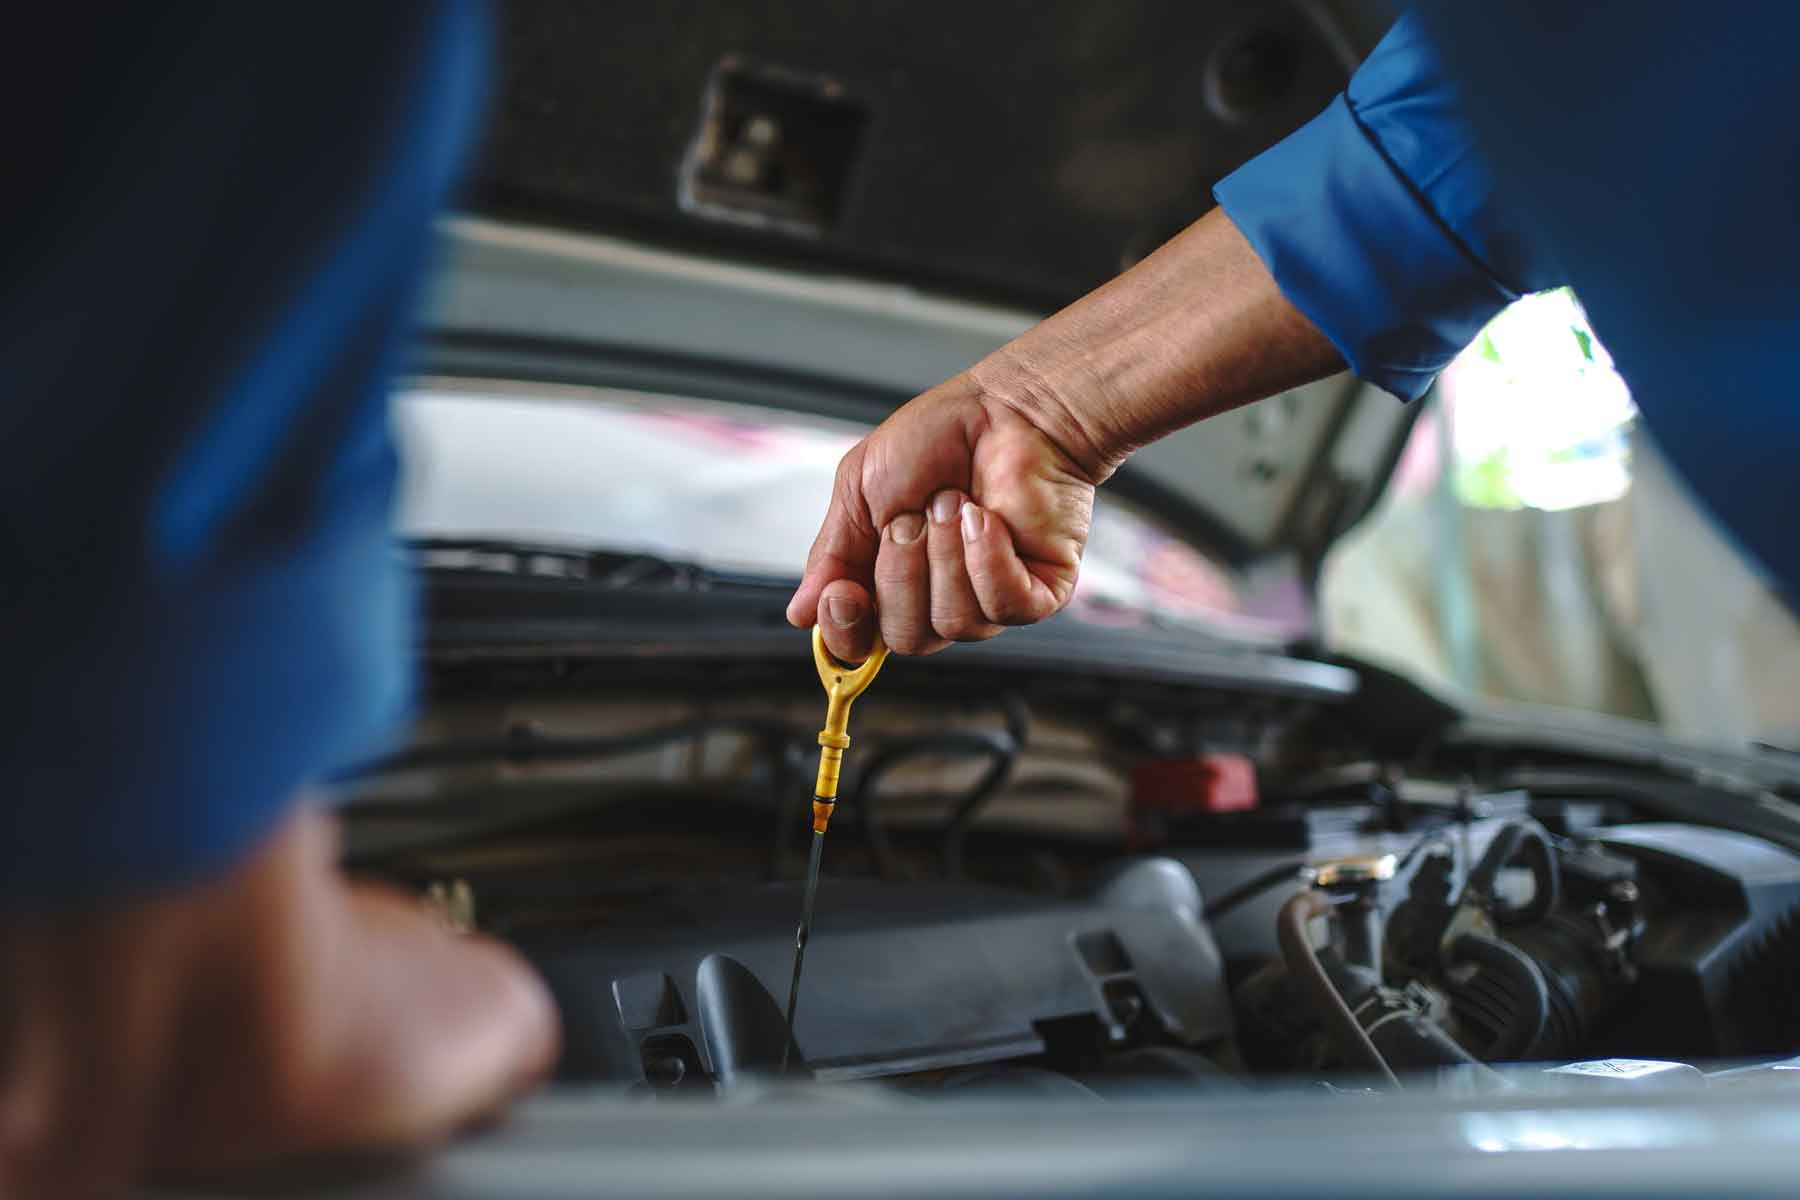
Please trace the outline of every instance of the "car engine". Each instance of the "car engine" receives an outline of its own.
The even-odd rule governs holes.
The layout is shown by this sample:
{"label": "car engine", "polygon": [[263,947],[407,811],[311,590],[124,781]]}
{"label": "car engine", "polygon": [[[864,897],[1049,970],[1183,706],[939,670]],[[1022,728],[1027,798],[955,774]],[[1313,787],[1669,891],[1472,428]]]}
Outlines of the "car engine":
{"label": "car engine", "polygon": [[1785,762],[1685,759],[1666,746],[1456,712],[1371,667],[1270,654],[1143,654],[1082,662],[1055,623],[932,659],[895,663],[861,710],[831,836],[785,1082],[783,1009],[798,917],[810,746],[821,708],[799,636],[761,621],[757,641],[730,630],[734,654],[637,631],[627,646],[483,641],[455,622],[488,602],[466,577],[437,602],[429,703],[411,746],[344,779],[348,866],[413,889],[451,924],[510,940],[544,973],[564,1015],[563,1080],[629,1095],[719,1095],[801,1081],[919,1097],[977,1090],[1094,1099],[1171,1089],[1229,1090],[1275,1082],[1351,1091],[1385,1087],[1650,1086],[1793,1055],[1800,1043],[1800,837]]}

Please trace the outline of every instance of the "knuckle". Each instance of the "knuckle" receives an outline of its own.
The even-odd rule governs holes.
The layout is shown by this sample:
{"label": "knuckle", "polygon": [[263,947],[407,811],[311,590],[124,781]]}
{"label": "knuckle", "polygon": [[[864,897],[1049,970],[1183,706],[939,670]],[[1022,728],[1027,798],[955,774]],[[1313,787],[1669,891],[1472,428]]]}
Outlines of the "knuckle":
{"label": "knuckle", "polygon": [[975,633],[985,623],[977,616],[964,613],[943,613],[935,615],[932,623],[935,631],[939,637],[953,641],[961,641],[974,640]]}
{"label": "knuckle", "polygon": [[840,458],[835,471],[834,480],[840,491],[857,491],[861,480],[862,465],[865,453],[865,444],[860,442],[849,450]]}
{"label": "knuckle", "polygon": [[884,630],[884,639],[890,650],[902,654],[916,654],[922,652],[928,641],[915,627],[909,626],[890,632]]}
{"label": "knuckle", "polygon": [[864,476],[866,443],[859,443],[840,459],[834,474],[831,509],[860,536],[871,539],[877,534],[864,501]]}
{"label": "knuckle", "polygon": [[1003,443],[992,464],[999,474],[1015,483],[1033,478],[1041,469],[1041,458],[1035,447],[1026,442],[1014,440]]}
{"label": "knuckle", "polygon": [[897,592],[908,591],[925,577],[918,565],[905,556],[884,554],[878,558],[874,572],[878,596],[891,602]]}
{"label": "knuckle", "polygon": [[1005,591],[1001,591],[990,599],[984,607],[988,619],[997,624],[1004,626],[1017,626],[1031,623],[1035,618],[1027,601],[1022,598]]}
{"label": "knuckle", "polygon": [[928,557],[941,568],[961,569],[964,558],[964,552],[957,526],[946,527],[934,524],[927,539]]}
{"label": "knuckle", "polygon": [[961,633],[952,639],[959,642],[978,642],[992,639],[1002,632],[1005,627],[982,619],[970,622]]}
{"label": "knuckle", "polygon": [[878,587],[901,588],[923,587],[927,577],[927,567],[924,557],[912,547],[886,542],[877,557],[873,574]]}
{"label": "knuckle", "polygon": [[833,499],[836,505],[846,511],[854,510],[858,490],[858,472],[847,455],[839,464],[834,474]]}

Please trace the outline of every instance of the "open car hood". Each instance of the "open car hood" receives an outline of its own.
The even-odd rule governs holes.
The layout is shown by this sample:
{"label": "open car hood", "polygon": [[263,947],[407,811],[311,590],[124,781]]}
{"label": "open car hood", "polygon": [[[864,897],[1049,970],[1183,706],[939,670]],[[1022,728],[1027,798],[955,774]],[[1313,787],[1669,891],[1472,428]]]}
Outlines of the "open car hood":
{"label": "open car hood", "polygon": [[[1136,259],[1209,208],[1212,183],[1322,109],[1380,30],[1387,4],[1216,0],[1210,3],[883,3],[844,5],[768,0],[722,5],[693,0],[652,5],[554,3],[506,6],[498,12],[498,87],[465,213],[447,225],[451,270],[429,322],[441,366],[469,369],[529,350],[540,376],[553,356],[572,378],[595,352],[669,365],[696,359],[737,368],[759,402],[870,420],[962,368]],[[1211,550],[1239,563],[1286,553],[1310,565],[1376,498],[1399,452],[1410,410],[1343,376],[1207,422],[1138,453],[1113,485]]]}

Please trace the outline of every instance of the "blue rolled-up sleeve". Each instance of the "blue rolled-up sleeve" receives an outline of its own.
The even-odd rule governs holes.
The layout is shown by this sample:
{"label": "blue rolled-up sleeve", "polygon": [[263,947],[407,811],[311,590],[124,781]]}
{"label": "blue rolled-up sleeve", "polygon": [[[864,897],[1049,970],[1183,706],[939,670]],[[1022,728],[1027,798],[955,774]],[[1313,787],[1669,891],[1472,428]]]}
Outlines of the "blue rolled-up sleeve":
{"label": "blue rolled-up sleeve", "polygon": [[487,13],[472,2],[417,2],[370,6],[158,5],[51,16],[2,53],[0,93],[11,116],[11,185],[0,201],[0,439],[8,458],[0,483],[0,608],[8,650],[0,690],[7,725],[0,753],[10,824],[0,854],[0,906],[89,902],[183,884],[227,869],[276,825],[299,789],[349,758],[375,750],[407,710],[412,595],[387,531],[397,472],[385,391],[405,346],[431,243],[430,222],[456,180],[474,131],[485,65]]}
{"label": "blue rolled-up sleeve", "polygon": [[1327,336],[1357,375],[1407,401],[1424,394],[1438,373],[1500,309],[1522,294],[1563,282],[1553,255],[1497,199],[1492,174],[1476,152],[1460,96],[1410,14],[1399,21],[1356,73],[1346,91],[1309,124],[1218,183],[1214,196],[1265,262],[1284,294]]}

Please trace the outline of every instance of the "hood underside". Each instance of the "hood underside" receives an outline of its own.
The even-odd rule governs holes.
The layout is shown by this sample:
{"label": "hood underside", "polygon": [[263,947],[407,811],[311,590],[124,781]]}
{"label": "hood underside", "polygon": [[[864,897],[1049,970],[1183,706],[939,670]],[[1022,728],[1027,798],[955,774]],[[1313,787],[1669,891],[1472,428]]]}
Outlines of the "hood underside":
{"label": "hood underside", "polygon": [[[431,331],[438,339],[645,350],[796,372],[859,398],[870,416],[968,364],[1030,323],[1115,274],[1210,208],[1213,183],[1324,108],[1382,25],[1386,4],[1216,0],[1210,3],[876,3],[828,6],[801,0],[656,3],[539,3],[501,7],[496,38],[499,82],[466,207],[484,220],[452,231],[453,277]],[[1184,432],[1137,456],[1119,484],[1214,550],[1239,561],[1287,550],[1314,559],[1378,494],[1409,420],[1405,409],[1341,378]],[[552,281],[528,319],[492,299],[529,278]],[[840,350],[847,288],[860,353]],[[520,240],[521,229],[596,236]]]}

